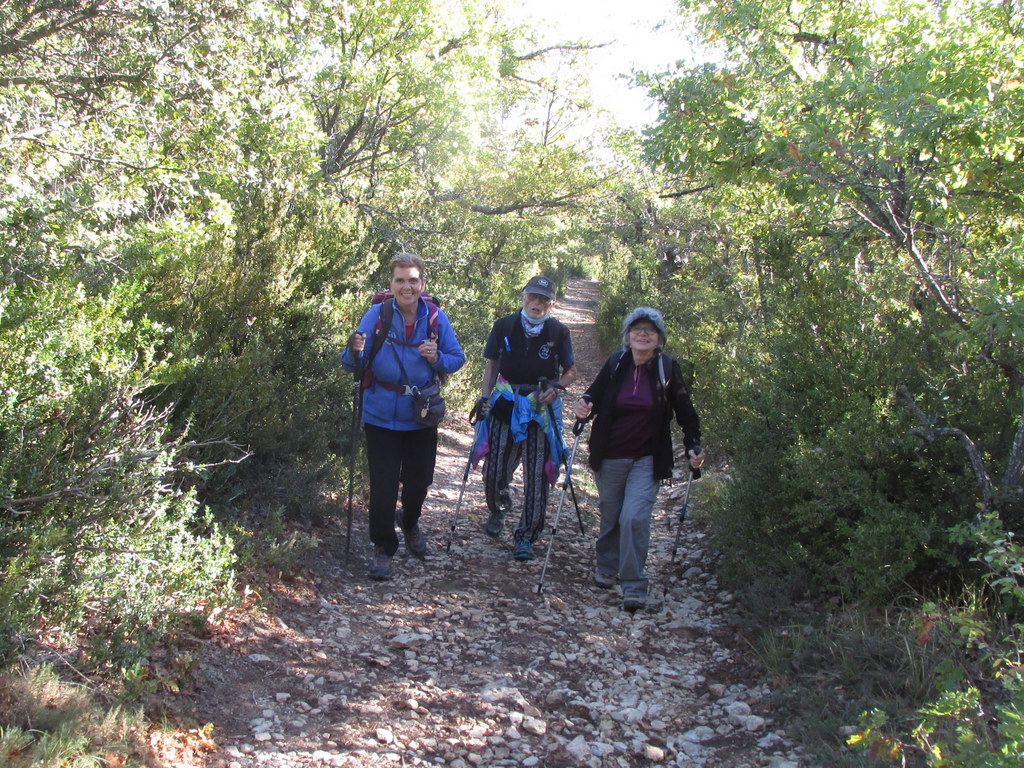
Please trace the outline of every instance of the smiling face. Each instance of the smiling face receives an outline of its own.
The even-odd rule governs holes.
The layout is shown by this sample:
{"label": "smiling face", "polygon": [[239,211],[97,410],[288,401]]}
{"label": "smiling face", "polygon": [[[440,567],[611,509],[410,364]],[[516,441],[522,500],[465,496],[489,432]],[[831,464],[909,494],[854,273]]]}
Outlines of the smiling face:
{"label": "smiling face", "polygon": [[394,294],[396,303],[403,311],[410,311],[414,309],[425,286],[425,281],[421,276],[420,268],[413,266],[397,266],[393,269],[390,287]]}
{"label": "smiling face", "polygon": [[553,300],[539,294],[533,293],[523,293],[523,308],[526,312],[529,318],[533,320],[539,320],[545,316],[550,310],[553,304]]}
{"label": "smiling face", "polygon": [[629,346],[635,352],[643,354],[650,354],[658,347],[660,340],[659,330],[649,320],[641,319],[629,327]]}

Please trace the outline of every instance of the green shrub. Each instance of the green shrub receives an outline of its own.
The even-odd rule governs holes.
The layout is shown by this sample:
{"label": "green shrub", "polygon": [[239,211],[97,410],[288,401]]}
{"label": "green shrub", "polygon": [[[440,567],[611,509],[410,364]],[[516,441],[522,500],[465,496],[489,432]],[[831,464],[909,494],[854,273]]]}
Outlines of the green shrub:
{"label": "green shrub", "polygon": [[186,479],[196,472],[193,446],[169,430],[167,411],[154,408],[140,396],[152,383],[159,366],[152,361],[153,341],[160,329],[148,324],[135,325],[125,319],[125,309],[136,293],[129,289],[114,291],[109,298],[87,297],[82,289],[55,282],[47,291],[7,293],[0,333],[0,543],[0,625],[4,630],[0,656],[5,656],[38,633],[93,644],[95,665],[126,668],[144,653],[151,642],[177,623],[211,608],[231,585],[231,542],[200,510],[194,495],[184,490]]}
{"label": "green shrub", "polygon": [[[1024,550],[996,516],[989,513],[976,524],[960,526],[955,533],[956,540],[970,544],[978,553],[974,558],[984,571],[979,586],[965,589],[963,599],[924,602],[916,613],[916,627],[907,634],[907,644],[942,660],[926,669],[924,679],[928,686],[913,697],[905,697],[887,710],[873,709],[863,714],[861,728],[850,743],[879,752],[881,744],[893,763],[902,762],[908,754],[919,755],[926,765],[938,767],[952,765],[965,768],[1008,768],[1019,765],[1024,752],[1024,673],[1019,662],[1024,654]],[[900,671],[895,680],[907,676]]]}

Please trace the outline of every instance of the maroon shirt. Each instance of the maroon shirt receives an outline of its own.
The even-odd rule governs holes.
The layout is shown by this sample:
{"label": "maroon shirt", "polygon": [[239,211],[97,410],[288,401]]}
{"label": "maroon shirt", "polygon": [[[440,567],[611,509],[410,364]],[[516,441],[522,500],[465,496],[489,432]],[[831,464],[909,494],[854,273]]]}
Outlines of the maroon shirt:
{"label": "maroon shirt", "polygon": [[635,367],[631,361],[615,399],[615,415],[605,455],[606,459],[637,459],[654,454],[652,440],[655,430],[654,418],[655,412],[652,388],[646,366]]}

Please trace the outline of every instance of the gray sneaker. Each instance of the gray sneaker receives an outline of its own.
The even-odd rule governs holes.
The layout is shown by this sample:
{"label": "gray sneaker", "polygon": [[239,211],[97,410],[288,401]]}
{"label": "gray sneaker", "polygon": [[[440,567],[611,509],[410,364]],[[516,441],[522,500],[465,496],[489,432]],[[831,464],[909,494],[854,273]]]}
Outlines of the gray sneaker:
{"label": "gray sneaker", "polygon": [[499,512],[492,512],[489,516],[486,524],[484,528],[485,535],[492,539],[498,539],[502,532],[504,520],[504,515]]}
{"label": "gray sneaker", "polygon": [[425,538],[417,524],[413,526],[410,530],[403,530],[407,552],[413,556],[421,560],[425,559],[427,547]]}
{"label": "gray sneaker", "polygon": [[404,510],[396,512],[396,524],[402,531],[404,536],[407,553],[419,559],[424,559],[427,549],[426,541],[417,522],[411,529],[407,530],[404,524]]}
{"label": "gray sneaker", "polygon": [[391,576],[391,565],[392,557],[387,554],[382,546],[376,546],[374,554],[371,559],[370,566],[368,570],[368,576],[371,580],[380,581],[390,580]]}
{"label": "gray sneaker", "polygon": [[631,613],[642,610],[646,607],[646,601],[644,598],[635,596],[626,596],[623,601],[623,609]]}
{"label": "gray sneaker", "polygon": [[509,488],[506,488],[499,491],[498,507],[502,514],[504,514],[511,510],[512,504],[511,492]]}
{"label": "gray sneaker", "polygon": [[505,516],[511,510],[512,504],[511,494],[510,489],[506,488],[499,491],[497,505],[498,511],[490,513],[484,529],[485,535],[493,539],[498,539],[502,533]]}
{"label": "gray sneaker", "polygon": [[604,573],[599,569],[595,569],[594,578],[594,585],[601,589],[612,589],[615,584],[615,577],[612,575],[608,575]]}

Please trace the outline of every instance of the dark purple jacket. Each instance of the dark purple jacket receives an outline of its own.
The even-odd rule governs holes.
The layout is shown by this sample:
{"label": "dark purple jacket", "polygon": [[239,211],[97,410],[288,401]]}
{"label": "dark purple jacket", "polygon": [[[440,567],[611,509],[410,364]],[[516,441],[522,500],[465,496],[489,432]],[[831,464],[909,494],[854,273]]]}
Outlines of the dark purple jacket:
{"label": "dark purple jacket", "polygon": [[[687,451],[700,445],[701,435],[699,417],[693,405],[679,365],[674,359],[660,350],[645,365],[653,391],[656,431],[653,437],[653,475],[656,480],[671,478],[674,461],[671,432],[673,412],[684,433],[684,445]],[[593,404],[594,423],[591,429],[589,444],[589,464],[592,469],[599,470],[607,449],[615,414],[615,402],[619,388],[632,360],[632,352],[626,349],[610,356],[594,381],[584,394]]]}

